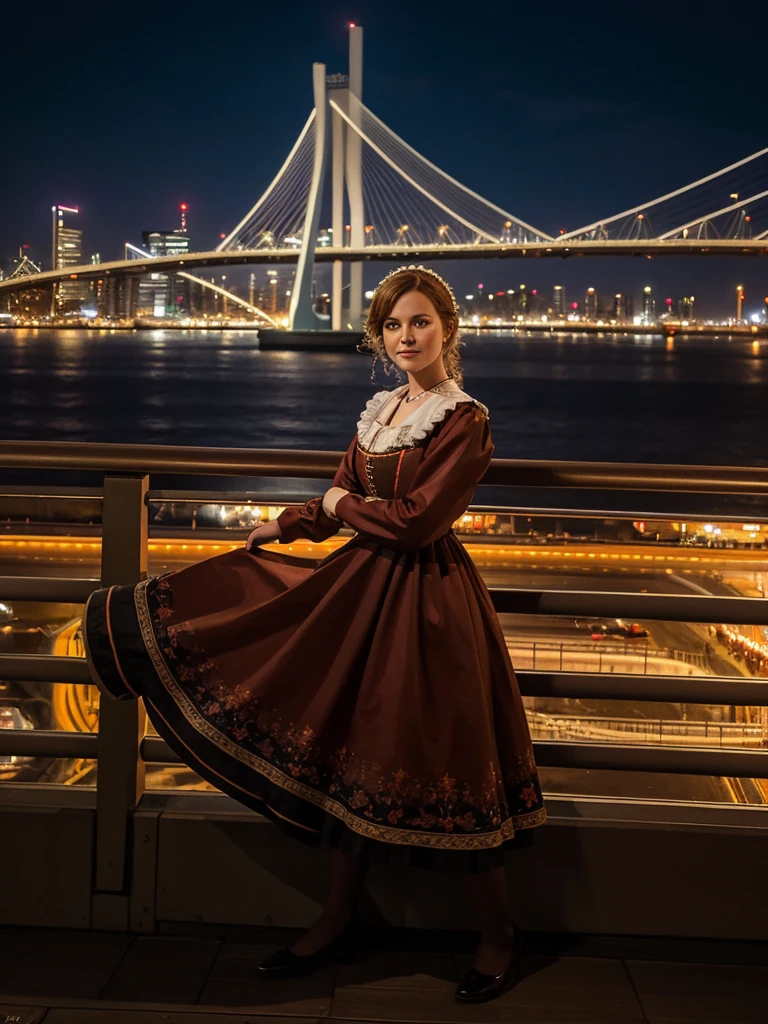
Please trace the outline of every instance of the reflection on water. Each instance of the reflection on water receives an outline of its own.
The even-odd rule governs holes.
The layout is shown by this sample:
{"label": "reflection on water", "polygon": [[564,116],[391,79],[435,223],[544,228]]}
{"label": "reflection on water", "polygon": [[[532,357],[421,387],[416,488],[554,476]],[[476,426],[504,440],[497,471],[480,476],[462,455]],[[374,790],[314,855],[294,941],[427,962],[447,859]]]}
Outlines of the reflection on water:
{"label": "reflection on water", "polygon": [[[357,353],[260,352],[255,332],[160,331],[140,332],[22,330],[0,332],[0,438],[230,446],[341,449],[348,445],[361,409],[374,390],[397,383],[381,374],[378,386],[370,383],[370,359]],[[469,332],[464,332],[465,389],[489,406],[497,457],[615,461],[765,465],[768,459],[763,440],[765,404],[768,399],[768,344],[745,339],[677,339],[671,348],[664,337],[551,335],[539,332]]]}

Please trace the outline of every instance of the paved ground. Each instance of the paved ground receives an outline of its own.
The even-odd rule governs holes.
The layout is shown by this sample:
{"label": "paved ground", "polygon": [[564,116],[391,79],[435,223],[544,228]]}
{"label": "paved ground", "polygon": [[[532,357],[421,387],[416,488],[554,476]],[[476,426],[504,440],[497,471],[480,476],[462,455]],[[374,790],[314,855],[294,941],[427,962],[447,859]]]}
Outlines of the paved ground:
{"label": "paved ground", "polygon": [[338,966],[308,978],[283,982],[255,978],[254,963],[298,934],[280,929],[248,930],[201,928],[195,934],[136,937],[123,934],[0,927],[0,1024],[271,1024],[314,1024],[318,1022],[407,1022],[563,1024],[768,1024],[768,944],[712,941],[529,935],[525,955],[508,991],[500,999],[475,1007],[463,1007],[452,999],[455,984],[470,962],[473,937],[455,933],[371,931],[360,962]]}

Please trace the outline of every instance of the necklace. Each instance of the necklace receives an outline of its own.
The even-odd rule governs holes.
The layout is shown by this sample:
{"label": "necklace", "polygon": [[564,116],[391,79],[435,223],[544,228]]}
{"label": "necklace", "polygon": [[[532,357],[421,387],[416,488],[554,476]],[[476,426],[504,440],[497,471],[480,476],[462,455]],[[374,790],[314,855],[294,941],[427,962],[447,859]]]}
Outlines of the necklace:
{"label": "necklace", "polygon": [[453,379],[451,374],[449,376],[440,381],[430,389],[427,389],[412,397],[405,395],[405,403],[411,403],[423,397],[427,394],[431,392],[441,384]]}

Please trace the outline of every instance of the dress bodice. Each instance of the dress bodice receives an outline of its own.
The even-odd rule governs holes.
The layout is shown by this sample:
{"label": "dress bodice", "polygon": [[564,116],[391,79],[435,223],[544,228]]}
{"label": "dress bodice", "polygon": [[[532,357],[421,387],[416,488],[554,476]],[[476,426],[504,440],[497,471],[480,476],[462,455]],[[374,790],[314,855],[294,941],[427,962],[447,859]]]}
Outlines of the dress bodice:
{"label": "dress bodice", "polygon": [[370,500],[399,498],[407,494],[411,480],[422,457],[425,443],[436,426],[459,404],[471,403],[477,406],[488,416],[488,408],[466,393],[451,379],[440,384],[424,399],[412,404],[416,406],[403,422],[390,427],[387,422],[409,387],[407,383],[392,391],[383,390],[375,394],[368,402],[358,422],[356,469]]}

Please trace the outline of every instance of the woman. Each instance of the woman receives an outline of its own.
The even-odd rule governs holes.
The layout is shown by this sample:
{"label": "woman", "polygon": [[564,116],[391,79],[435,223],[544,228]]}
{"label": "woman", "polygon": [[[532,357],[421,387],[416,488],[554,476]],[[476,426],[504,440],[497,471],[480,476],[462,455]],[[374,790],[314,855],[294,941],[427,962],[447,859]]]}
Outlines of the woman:
{"label": "woman", "polygon": [[[436,273],[409,266],[388,274],[374,295],[366,323],[369,348],[407,375],[407,384],[371,397],[329,491],[254,529],[243,548],[132,586],[115,587],[92,594],[85,612],[85,633],[92,672],[103,692],[119,700],[142,697],[157,731],[200,776],[309,844],[333,846],[328,904],[320,918],[297,943],[259,965],[265,977],[305,974],[344,954],[356,927],[356,904],[369,863],[396,863],[466,873],[482,932],[475,965],[456,991],[457,1000],[478,1001],[497,996],[521,947],[509,918],[503,854],[546,818],[527,723],[502,632],[487,589],[451,526],[464,512],[493,455],[487,408],[461,390],[457,305],[450,289]],[[346,525],[358,532],[320,562],[261,549],[264,543],[326,540]]]}

